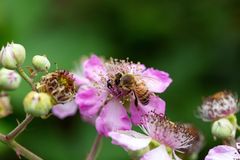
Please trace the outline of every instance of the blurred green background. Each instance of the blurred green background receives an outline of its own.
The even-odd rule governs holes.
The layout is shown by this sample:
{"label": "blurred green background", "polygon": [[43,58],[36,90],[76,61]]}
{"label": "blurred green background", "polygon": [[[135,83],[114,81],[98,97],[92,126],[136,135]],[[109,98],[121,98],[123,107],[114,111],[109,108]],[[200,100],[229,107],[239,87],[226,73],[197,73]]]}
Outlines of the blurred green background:
{"label": "blurred green background", "polygon": [[[225,89],[240,93],[240,77],[239,73],[240,63],[240,0],[197,0],[189,1],[185,0],[175,1],[164,0],[146,1],[118,1],[106,0],[102,1],[52,0],[0,0],[0,42],[1,46],[13,41],[24,45],[27,51],[27,60],[24,65],[30,65],[32,57],[36,54],[46,54],[52,63],[52,69],[55,70],[54,62],[58,63],[58,68],[71,69],[79,62],[80,57],[95,53],[104,57],[129,58],[134,61],[140,61],[147,65],[169,72],[174,81],[164,94],[159,95],[167,102],[167,114],[171,120],[182,122],[192,122],[204,133],[206,140],[204,149],[200,154],[199,160],[207,154],[207,150],[220,142],[214,141],[210,133],[210,124],[203,122],[196,117],[196,107],[201,104],[202,97],[207,96],[217,91]],[[45,120],[35,119],[26,130],[26,131],[16,139],[22,144],[47,160],[81,160],[85,158],[90,148],[96,134],[94,127],[82,121],[78,113],[76,116],[60,120],[54,117]],[[11,93],[11,100],[14,106],[14,114],[6,118],[0,120],[0,131],[6,133],[16,126],[16,119],[21,120],[25,117],[22,107],[22,99],[30,89],[24,81],[20,89]],[[110,139],[104,139],[103,149],[99,156],[98,160],[129,160],[128,154],[118,146],[112,145]],[[0,144],[0,160],[11,160],[18,159],[14,152],[4,145]]]}

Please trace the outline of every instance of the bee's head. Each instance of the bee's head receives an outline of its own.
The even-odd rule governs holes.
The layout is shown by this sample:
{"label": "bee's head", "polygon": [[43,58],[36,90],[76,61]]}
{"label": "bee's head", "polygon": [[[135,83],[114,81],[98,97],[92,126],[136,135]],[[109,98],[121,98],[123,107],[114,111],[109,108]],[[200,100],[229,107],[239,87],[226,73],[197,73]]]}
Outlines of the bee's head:
{"label": "bee's head", "polygon": [[120,84],[121,79],[122,77],[122,73],[119,73],[115,74],[115,75],[114,79],[109,79],[107,82],[107,86],[110,90],[111,89],[115,86],[119,86]]}
{"label": "bee's head", "polygon": [[119,87],[120,87],[126,90],[132,89],[133,85],[134,87],[135,80],[134,76],[130,74],[125,74],[127,75],[122,76],[119,83]]}
{"label": "bee's head", "polygon": [[116,86],[119,86],[122,76],[122,73],[118,73],[115,75],[115,79],[114,82]]}

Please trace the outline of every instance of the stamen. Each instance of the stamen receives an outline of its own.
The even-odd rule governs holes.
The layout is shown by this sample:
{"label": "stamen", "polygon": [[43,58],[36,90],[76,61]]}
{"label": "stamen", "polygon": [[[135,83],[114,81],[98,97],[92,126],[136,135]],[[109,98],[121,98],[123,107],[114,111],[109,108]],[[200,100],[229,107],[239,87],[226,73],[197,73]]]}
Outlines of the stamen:
{"label": "stamen", "polygon": [[198,112],[199,112],[201,118],[205,121],[217,120],[217,119],[229,116],[230,114],[234,114],[235,113],[239,110],[238,105],[238,100],[231,92],[225,91],[221,91],[223,92],[218,92],[215,94],[204,99],[203,104],[198,108]]}
{"label": "stamen", "polygon": [[57,71],[50,73],[42,77],[38,87],[37,87],[39,91],[47,93],[52,96],[56,104],[62,103],[66,103],[70,101],[75,97],[76,89],[74,82],[73,74],[70,73],[70,72],[63,70],[57,70]]}
{"label": "stamen", "polygon": [[183,151],[190,147],[195,143],[197,139],[196,136],[197,136],[195,132],[194,132],[188,127],[184,125],[180,124],[176,124],[170,121],[162,114],[157,114],[153,111],[148,114],[144,115],[142,119],[142,125],[145,129],[144,131],[148,133],[148,135],[160,143],[162,143],[166,145],[175,150],[182,151]]}

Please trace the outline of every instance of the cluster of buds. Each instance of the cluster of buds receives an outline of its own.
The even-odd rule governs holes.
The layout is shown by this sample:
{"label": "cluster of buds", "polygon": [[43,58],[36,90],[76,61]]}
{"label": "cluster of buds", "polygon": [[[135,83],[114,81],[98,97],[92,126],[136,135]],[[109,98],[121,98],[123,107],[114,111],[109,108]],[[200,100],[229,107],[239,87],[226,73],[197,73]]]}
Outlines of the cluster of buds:
{"label": "cluster of buds", "polygon": [[[166,72],[146,67],[139,63],[136,64],[127,60],[114,60],[106,61],[94,55],[88,59],[83,64],[83,73],[77,76],[65,70],[57,70],[49,73],[51,63],[45,55],[35,55],[32,59],[31,75],[29,78],[23,70],[22,65],[25,61],[26,53],[25,49],[22,45],[13,43],[7,45],[0,50],[0,63],[3,68],[0,69],[0,90],[5,92],[0,92],[0,118],[7,116],[12,112],[10,100],[5,91],[14,90],[19,87],[21,80],[21,76],[30,83],[33,89],[25,97],[23,101],[24,111],[35,117],[47,118],[53,108],[53,113],[59,117],[63,117],[75,114],[77,105],[84,120],[96,125],[99,134],[112,138],[112,143],[121,146],[135,158],[143,160],[164,159],[164,160],[179,159],[179,157],[189,157],[196,159],[199,152],[203,145],[203,135],[196,128],[189,124],[181,124],[175,123],[167,119],[165,115],[165,102],[154,93],[162,93],[171,84],[172,80]],[[237,97],[231,92],[223,91],[215,94],[204,99],[202,105],[198,108],[199,114],[203,121],[212,121],[212,126],[211,131],[214,137],[229,142],[235,138],[237,129],[238,128],[236,114],[239,110]],[[145,134],[138,133],[131,129],[133,125],[140,125],[142,130]],[[34,82],[35,75],[40,72],[43,74],[38,82]],[[75,81],[79,81],[79,86],[77,87]]]}
{"label": "cluster of buds", "polygon": [[[32,63],[33,67],[29,69],[31,73],[29,77],[24,71],[22,67],[26,57],[26,52],[24,47],[20,44],[12,43],[7,43],[6,47],[2,47],[0,54],[0,63],[4,68],[0,69],[0,89],[5,91],[18,89],[21,81],[21,76],[35,87],[33,87],[33,91],[30,91],[25,97],[23,103],[24,109],[27,114],[30,114],[36,117],[44,117],[48,115],[54,105],[67,103],[73,100],[75,96],[76,90],[73,75],[67,71],[63,70],[59,70],[52,72],[48,73],[50,68],[51,64],[47,57],[44,55],[35,55],[32,59]],[[11,106],[5,103],[10,101],[3,100],[1,95],[0,104],[0,118],[8,114],[6,113],[10,113],[10,109],[7,111],[5,106]],[[38,72],[43,72],[48,74],[42,76],[39,83],[35,83],[33,79]]]}
{"label": "cluster of buds", "polygon": [[202,104],[199,108],[199,114],[203,121],[209,121],[213,122],[211,131],[214,138],[218,138],[220,139],[227,140],[234,139],[236,134],[237,124],[237,120],[235,114],[239,111],[238,102],[237,95],[236,97],[233,93],[226,91],[220,91],[222,92],[218,92],[213,95],[206,98],[204,100]]}

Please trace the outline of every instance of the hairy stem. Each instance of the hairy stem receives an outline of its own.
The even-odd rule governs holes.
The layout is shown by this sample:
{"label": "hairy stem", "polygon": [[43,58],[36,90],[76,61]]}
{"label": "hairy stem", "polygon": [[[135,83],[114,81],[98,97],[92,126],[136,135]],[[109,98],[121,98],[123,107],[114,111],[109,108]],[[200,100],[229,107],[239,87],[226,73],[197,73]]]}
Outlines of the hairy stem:
{"label": "hairy stem", "polygon": [[100,145],[101,147],[100,143],[101,145],[102,136],[98,134],[94,142],[89,154],[88,155],[86,159],[87,160],[95,160],[97,156],[99,149],[100,151]]}
{"label": "hairy stem", "polygon": [[4,135],[0,133],[0,141],[6,144],[16,152],[16,153],[19,157],[22,156],[30,160],[43,160],[43,159],[33,153],[18,143],[14,140],[8,140],[5,135]]}
{"label": "hairy stem", "polygon": [[34,84],[32,79],[24,72],[23,68],[20,67],[20,65],[17,69],[18,72],[23,79],[31,86],[33,91],[36,91],[36,87],[35,84]]}
{"label": "hairy stem", "polygon": [[[25,130],[28,125],[33,119],[34,117],[31,115],[26,115],[25,119],[14,129],[8,134],[6,135],[0,133],[0,141],[6,144],[16,152],[16,153],[19,157],[22,156],[30,160],[43,160],[43,159],[33,153],[15,141],[15,138],[21,133]],[[25,73],[23,69],[19,66],[17,69],[17,70],[20,75],[31,87],[33,91],[37,91],[36,87],[32,79]]]}
{"label": "hairy stem", "polygon": [[31,115],[26,115],[26,118],[14,129],[7,135],[6,134],[6,139],[10,141],[11,140],[15,139],[20,133],[24,131],[28,124],[32,121],[34,117]]}

